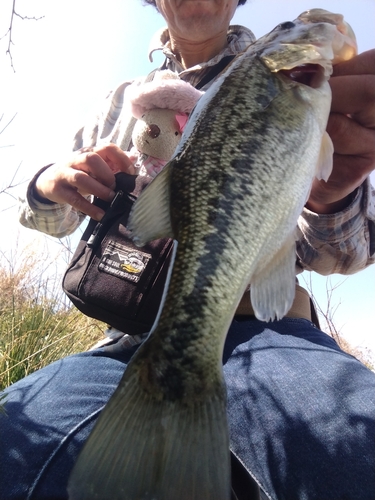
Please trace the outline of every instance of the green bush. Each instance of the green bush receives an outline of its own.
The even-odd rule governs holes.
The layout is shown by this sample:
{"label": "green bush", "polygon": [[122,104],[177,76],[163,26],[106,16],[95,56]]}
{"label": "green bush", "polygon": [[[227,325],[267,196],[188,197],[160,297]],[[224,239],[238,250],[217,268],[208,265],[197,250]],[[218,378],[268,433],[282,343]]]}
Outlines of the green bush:
{"label": "green bush", "polygon": [[9,259],[0,259],[0,390],[6,387],[36,370],[54,361],[70,354],[87,350],[103,336],[104,325],[83,315],[73,307],[67,306],[60,288],[61,274],[56,275],[56,280],[51,279],[51,273],[44,275],[41,271],[41,266],[46,264],[45,256],[36,258],[34,254],[30,254],[26,259],[24,255],[19,258],[20,265],[10,265]]}
{"label": "green bush", "polygon": [[55,310],[52,304],[46,303],[25,304],[19,309],[3,311],[0,317],[0,390],[40,368],[64,356],[89,349],[103,334],[103,327],[97,322],[86,317],[75,309],[61,310]]}

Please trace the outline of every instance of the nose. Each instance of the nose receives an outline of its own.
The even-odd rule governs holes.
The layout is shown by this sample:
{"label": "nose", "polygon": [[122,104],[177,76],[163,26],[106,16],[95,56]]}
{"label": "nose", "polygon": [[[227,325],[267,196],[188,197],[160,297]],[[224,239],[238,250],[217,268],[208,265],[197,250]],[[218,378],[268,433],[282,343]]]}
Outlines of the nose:
{"label": "nose", "polygon": [[157,138],[160,134],[160,128],[155,124],[150,124],[147,131],[148,136],[152,138],[153,139]]}

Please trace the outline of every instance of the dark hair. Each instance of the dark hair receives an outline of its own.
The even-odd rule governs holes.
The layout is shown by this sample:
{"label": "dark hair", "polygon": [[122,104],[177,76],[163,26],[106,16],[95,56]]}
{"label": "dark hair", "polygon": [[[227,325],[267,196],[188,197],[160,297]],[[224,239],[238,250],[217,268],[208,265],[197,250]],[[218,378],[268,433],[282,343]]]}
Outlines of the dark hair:
{"label": "dark hair", "polygon": [[[154,6],[156,8],[157,8],[156,4],[156,0],[143,0],[144,3],[147,4]],[[238,7],[239,5],[243,5],[248,1],[246,0],[238,0]]]}

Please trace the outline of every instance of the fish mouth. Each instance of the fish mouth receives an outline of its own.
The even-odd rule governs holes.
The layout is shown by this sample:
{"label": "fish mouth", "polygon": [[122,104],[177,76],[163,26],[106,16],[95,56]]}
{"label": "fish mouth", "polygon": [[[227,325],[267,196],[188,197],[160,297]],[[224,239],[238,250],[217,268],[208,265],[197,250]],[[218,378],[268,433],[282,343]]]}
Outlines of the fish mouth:
{"label": "fish mouth", "polygon": [[285,69],[278,71],[290,80],[303,85],[313,88],[319,88],[326,79],[325,74],[324,68],[318,64],[302,64],[304,65],[299,65],[290,69]]}

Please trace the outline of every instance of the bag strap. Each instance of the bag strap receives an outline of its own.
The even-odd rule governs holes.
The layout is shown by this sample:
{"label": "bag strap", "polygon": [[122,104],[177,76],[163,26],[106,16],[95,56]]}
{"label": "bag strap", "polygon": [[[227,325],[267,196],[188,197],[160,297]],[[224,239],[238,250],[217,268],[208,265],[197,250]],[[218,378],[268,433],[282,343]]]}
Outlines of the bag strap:
{"label": "bag strap", "polygon": [[234,55],[229,55],[231,56],[226,56],[221,59],[216,65],[212,66],[208,73],[201,79],[195,87],[199,90],[202,88],[214,78],[222,72],[229,64],[235,57]]}

